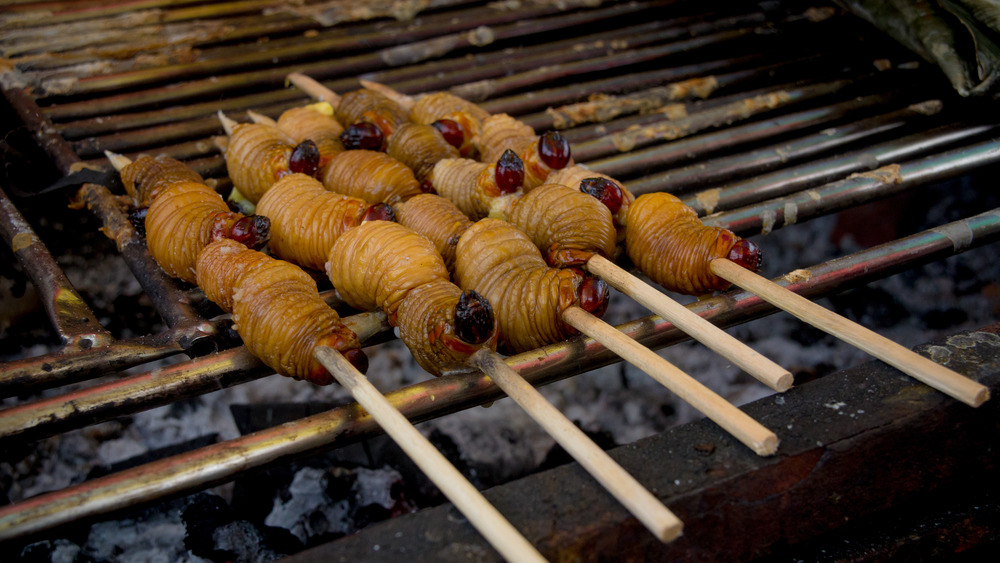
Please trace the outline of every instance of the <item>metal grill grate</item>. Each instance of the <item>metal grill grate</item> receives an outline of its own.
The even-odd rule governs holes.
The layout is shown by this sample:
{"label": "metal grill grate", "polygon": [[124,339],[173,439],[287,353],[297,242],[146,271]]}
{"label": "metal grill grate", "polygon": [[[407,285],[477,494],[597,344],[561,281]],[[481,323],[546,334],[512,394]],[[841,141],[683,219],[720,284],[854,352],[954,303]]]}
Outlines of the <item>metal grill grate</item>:
{"label": "metal grill grate", "polygon": [[[358,77],[383,82],[407,94],[444,89],[481,103],[489,112],[509,112],[538,129],[564,128],[577,161],[625,181],[636,194],[662,190],[678,193],[711,223],[747,235],[785,227],[992,166],[1000,159],[999,120],[949,93],[935,74],[833,7],[791,2],[711,3],[672,1],[372,2],[368,21],[338,2],[205,2],[163,0],[107,6],[94,2],[45,4],[11,3],[0,10],[0,49],[10,66],[3,76],[5,97],[62,174],[108,167],[102,151],[166,154],[183,160],[226,191],[225,164],[214,137],[221,134],[217,110],[242,120],[248,108],[272,117],[308,100],[282,83],[288,71],[306,72],[339,93],[359,87]],[[121,341],[102,328],[10,197],[0,193],[0,224],[5,238],[42,296],[62,348],[2,365],[0,388],[7,397],[68,385],[183,352],[194,358],[168,367],[19,403],[0,412],[0,440],[31,441],[267,376],[268,370],[231,339],[226,320],[207,320],[191,305],[198,291],[169,280],[152,261],[109,188],[86,182],[74,198],[100,221],[168,329]],[[231,480],[242,472],[291,455],[344,445],[379,432],[376,425],[349,406],[266,431],[213,445],[0,509],[0,538],[20,537],[61,524]],[[787,285],[805,296],[821,297],[998,240],[1000,213],[986,210],[979,215],[802,270],[809,274]],[[498,399],[500,394],[486,376],[435,378],[387,394],[407,417],[421,421]],[[535,385],[552,382],[617,361],[606,349],[585,339],[511,357],[507,362]],[[770,314],[774,310],[750,294],[734,291],[689,306],[722,327]],[[619,329],[647,346],[661,349],[686,337],[656,316],[622,324]],[[386,326],[371,342],[391,337]]]}

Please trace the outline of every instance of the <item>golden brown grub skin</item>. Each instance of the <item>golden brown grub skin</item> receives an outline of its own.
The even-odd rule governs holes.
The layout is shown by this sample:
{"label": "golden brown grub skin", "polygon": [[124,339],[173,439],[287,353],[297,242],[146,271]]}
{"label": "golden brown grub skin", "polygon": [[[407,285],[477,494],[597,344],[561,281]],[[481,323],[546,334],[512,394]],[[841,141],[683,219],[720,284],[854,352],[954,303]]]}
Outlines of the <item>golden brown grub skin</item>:
{"label": "golden brown grub skin", "polygon": [[390,204],[407,200],[422,193],[420,185],[410,168],[385,153],[365,150],[351,150],[339,154],[331,160],[322,172],[321,179],[323,184],[328,190],[368,201],[370,203],[384,202]]}
{"label": "golden brown grub skin", "polygon": [[370,205],[366,201],[327,191],[319,181],[303,174],[290,174],[277,181],[258,203],[256,213],[269,217],[271,221],[270,249],[276,256],[307,268],[322,270],[331,247],[346,232],[362,223]]}
{"label": "golden brown grub skin", "polygon": [[448,270],[452,271],[454,267],[456,246],[460,237],[473,223],[454,203],[436,194],[421,194],[394,206],[398,222],[431,240],[438,252],[442,257]]}
{"label": "golden brown grub skin", "polygon": [[609,209],[596,199],[575,189],[559,184],[545,184],[531,191],[516,202],[510,215],[509,221],[522,230],[541,251],[549,265],[560,268],[583,265],[595,253],[607,258],[613,258],[616,250],[617,236]]}

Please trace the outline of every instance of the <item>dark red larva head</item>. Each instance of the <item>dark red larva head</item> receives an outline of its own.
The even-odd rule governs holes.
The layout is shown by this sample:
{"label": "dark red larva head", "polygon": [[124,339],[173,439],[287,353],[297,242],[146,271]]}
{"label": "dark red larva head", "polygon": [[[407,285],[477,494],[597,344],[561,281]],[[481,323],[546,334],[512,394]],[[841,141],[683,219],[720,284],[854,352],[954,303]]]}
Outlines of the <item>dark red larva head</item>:
{"label": "dark red larva head", "polygon": [[385,138],[381,129],[374,124],[366,122],[360,122],[349,126],[341,133],[340,139],[347,150],[361,150],[384,151]]}
{"label": "dark red larva head", "polygon": [[430,124],[440,132],[442,136],[448,143],[456,148],[462,148],[465,138],[463,129],[456,121],[448,119],[441,119]]}
{"label": "dark red larva head", "polygon": [[740,239],[731,248],[727,256],[729,260],[752,272],[756,272],[759,268],[762,262],[762,250],[758,245],[746,239]]}
{"label": "dark red larva head", "polygon": [[496,183],[500,192],[506,194],[512,193],[516,191],[522,186],[525,174],[523,161],[513,150],[507,149],[501,156],[496,165],[494,174]]}
{"label": "dark red larva head", "polygon": [[437,194],[437,192],[430,179],[424,179],[420,184],[420,189],[422,193]]}
{"label": "dark red larva head", "polygon": [[494,332],[495,322],[493,310],[490,302],[473,290],[465,290],[461,295],[455,310],[455,332],[463,341],[473,344],[479,344],[488,340]]}
{"label": "dark red larva head", "polygon": [[270,218],[260,215],[251,215],[242,217],[232,227],[229,234],[229,238],[243,244],[251,249],[257,249],[261,248],[268,242],[270,235]]}
{"label": "dark red larva head", "polygon": [[619,211],[625,198],[623,189],[617,183],[602,177],[584,178],[580,184],[580,190],[585,193],[594,197],[600,201],[614,214]]}
{"label": "dark red larva head", "polygon": [[149,207],[139,207],[131,210],[128,216],[129,220],[136,232],[142,236],[145,236],[145,225],[144,223]]}
{"label": "dark red larva head", "polygon": [[380,220],[385,221],[396,222],[397,220],[395,212],[391,206],[385,203],[378,203],[370,206],[363,217],[363,222]]}
{"label": "dark red larva head", "polygon": [[289,158],[289,163],[288,167],[291,172],[304,174],[314,177],[319,168],[320,153],[318,148],[314,141],[307,139],[296,146],[293,150]]}
{"label": "dark red larva head", "polygon": [[369,361],[366,354],[361,349],[353,348],[342,352],[343,355],[360,373],[365,374],[369,367]]}
{"label": "dark red larva head", "polygon": [[588,275],[581,285],[580,290],[580,307],[586,311],[600,318],[607,311],[609,296],[609,288],[606,282],[599,278]]}
{"label": "dark red larva head", "polygon": [[539,155],[542,161],[551,168],[556,170],[564,168],[569,162],[571,155],[570,146],[568,140],[557,131],[550,131],[543,134],[539,139]]}

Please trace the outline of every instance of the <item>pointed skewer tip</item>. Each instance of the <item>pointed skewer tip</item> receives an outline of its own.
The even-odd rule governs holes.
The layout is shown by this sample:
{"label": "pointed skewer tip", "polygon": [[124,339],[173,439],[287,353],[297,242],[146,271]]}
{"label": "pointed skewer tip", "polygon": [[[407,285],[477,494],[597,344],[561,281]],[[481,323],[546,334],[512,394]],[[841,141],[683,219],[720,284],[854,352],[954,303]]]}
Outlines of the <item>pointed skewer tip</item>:
{"label": "pointed skewer tip", "polygon": [[123,168],[132,163],[131,159],[123,155],[112,152],[106,149],[104,152],[107,158],[116,171],[120,172]]}

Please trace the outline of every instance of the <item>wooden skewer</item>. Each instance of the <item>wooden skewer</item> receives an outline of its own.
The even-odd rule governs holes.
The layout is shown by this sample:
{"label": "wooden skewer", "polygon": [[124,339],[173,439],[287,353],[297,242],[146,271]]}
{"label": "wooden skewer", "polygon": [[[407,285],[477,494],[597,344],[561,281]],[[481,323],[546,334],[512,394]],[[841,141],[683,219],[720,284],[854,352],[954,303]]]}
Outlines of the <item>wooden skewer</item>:
{"label": "wooden skewer", "polygon": [[763,277],[749,271],[726,259],[715,259],[710,264],[711,271],[716,275],[756,295],[807,323],[820,329],[868,353],[924,383],[974,407],[978,407],[990,397],[988,388],[916,353],[801,296]]}
{"label": "wooden skewer", "polygon": [[472,524],[503,557],[511,562],[530,561],[545,562],[544,558],[469,482],[368,380],[335,349],[319,345],[314,351],[315,357],[380,425],[389,435],[441,490]]}
{"label": "wooden skewer", "polygon": [[237,124],[239,123],[225,115],[220,109],[217,113],[217,116],[221,123],[224,129],[227,136],[232,136],[233,132]]}
{"label": "wooden skewer", "polygon": [[775,434],[745,413],[666,360],[596,317],[576,306],[571,306],[563,312],[562,319],[568,324],[597,341],[630,363],[641,369],[686,402],[693,406],[759,455],[764,456],[774,455],[780,442]]}
{"label": "wooden skewer", "polygon": [[397,91],[383,84],[363,79],[359,79],[360,84],[365,88],[379,93],[392,100],[408,111],[412,110],[416,103],[415,98]]}
{"label": "wooden skewer", "polygon": [[277,127],[277,122],[273,119],[265,115],[259,113],[252,110],[247,110],[246,112],[248,117],[255,123],[268,125],[272,126]]}
{"label": "wooden skewer", "polygon": [[286,76],[286,83],[293,84],[311,97],[321,102],[324,101],[330,103],[335,109],[339,104],[342,97],[331,90],[314,79],[302,73],[294,72]]}
{"label": "wooden skewer", "polygon": [[793,377],[790,372],[669,297],[655,289],[600,255],[595,254],[586,264],[588,270],[674,325],[693,338],[727,359],[760,381],[777,391],[784,392],[793,385]]}
{"label": "wooden skewer", "polygon": [[544,398],[542,394],[502,360],[496,353],[483,348],[470,358],[471,363],[489,376],[493,381],[540,425],[602,485],[650,530],[660,541],[669,542],[681,535],[684,525],[676,516],[557,409]]}

